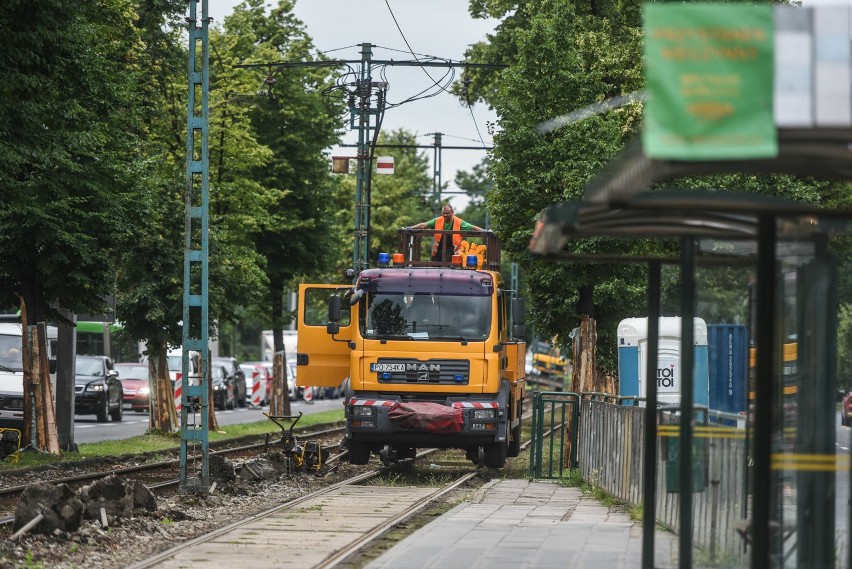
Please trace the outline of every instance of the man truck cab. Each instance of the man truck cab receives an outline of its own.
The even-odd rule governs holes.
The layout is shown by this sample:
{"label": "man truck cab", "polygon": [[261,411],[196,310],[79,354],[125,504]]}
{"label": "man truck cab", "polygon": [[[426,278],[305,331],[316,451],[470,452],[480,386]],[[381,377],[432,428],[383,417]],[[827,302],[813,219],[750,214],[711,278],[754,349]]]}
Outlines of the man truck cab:
{"label": "man truck cab", "polygon": [[[413,456],[417,448],[462,448],[470,459],[488,467],[502,467],[507,456],[517,456],[520,448],[520,421],[524,396],[525,344],[513,336],[523,336],[523,302],[505,288],[499,270],[499,243],[490,232],[462,232],[483,237],[482,254],[457,255],[447,264],[418,260],[416,235],[425,230],[401,230],[401,253],[380,255],[379,267],[362,271],[352,286],[303,284],[299,288],[298,384],[332,386],[347,378],[345,398],[349,460],[356,464],[365,464],[374,451],[386,462]],[[512,327],[509,314],[513,314],[517,325]]]}

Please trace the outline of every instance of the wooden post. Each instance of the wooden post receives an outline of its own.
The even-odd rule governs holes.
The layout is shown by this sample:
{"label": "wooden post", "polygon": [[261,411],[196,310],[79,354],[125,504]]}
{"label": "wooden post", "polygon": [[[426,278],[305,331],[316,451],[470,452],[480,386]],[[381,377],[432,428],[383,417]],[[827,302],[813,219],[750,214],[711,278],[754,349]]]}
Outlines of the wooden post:
{"label": "wooden post", "polygon": [[279,351],[274,354],[273,361],[273,382],[270,397],[270,414],[289,416],[291,412],[289,397],[289,391],[287,388],[285,351]]}
{"label": "wooden post", "polygon": [[39,431],[39,446],[48,453],[60,455],[60,451],[49,365],[47,354],[47,340],[45,323],[41,322],[34,329],[36,341],[35,346],[37,376],[39,380],[36,393],[39,404],[37,418],[37,427]]}
{"label": "wooden post", "polygon": [[154,410],[152,414],[153,428],[163,433],[170,433],[176,430],[178,424],[177,413],[174,401],[174,387],[170,379],[165,345],[162,344],[160,353],[156,360],[149,356],[149,374],[155,378],[155,392],[151,396],[151,403]]}

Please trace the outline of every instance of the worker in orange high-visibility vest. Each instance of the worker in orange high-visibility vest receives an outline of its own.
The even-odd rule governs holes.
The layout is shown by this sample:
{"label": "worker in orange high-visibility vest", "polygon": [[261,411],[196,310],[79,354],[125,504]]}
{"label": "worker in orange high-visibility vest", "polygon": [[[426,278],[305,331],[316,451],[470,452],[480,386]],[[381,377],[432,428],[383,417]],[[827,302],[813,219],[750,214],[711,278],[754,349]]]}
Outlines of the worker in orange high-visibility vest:
{"label": "worker in orange high-visibility vest", "polygon": [[[442,215],[426,222],[422,222],[410,227],[413,229],[434,229],[440,231],[444,230],[463,231],[467,231],[471,230],[482,231],[481,228],[463,220],[455,216],[453,207],[449,204],[445,204],[442,208]],[[463,239],[459,233],[447,234],[435,233],[431,255],[432,261],[449,261],[454,253],[456,253]],[[451,239],[441,239],[444,237],[451,237]]]}

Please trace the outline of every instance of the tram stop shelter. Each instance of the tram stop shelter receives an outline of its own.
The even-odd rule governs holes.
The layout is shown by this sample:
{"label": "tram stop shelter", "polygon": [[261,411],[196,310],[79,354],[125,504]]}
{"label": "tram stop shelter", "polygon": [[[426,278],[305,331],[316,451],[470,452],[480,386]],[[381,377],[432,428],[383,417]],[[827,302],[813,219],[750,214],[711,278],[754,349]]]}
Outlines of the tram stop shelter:
{"label": "tram stop shelter", "polygon": [[[750,500],[743,517],[743,540],[749,545],[750,567],[786,566],[783,559],[794,556],[799,567],[835,567],[835,457],[836,263],[827,248],[831,237],[848,229],[852,210],[829,209],[768,196],[720,191],[648,190],[655,183],[680,176],[728,172],[781,173],[848,180],[852,171],[852,157],[846,143],[852,139],[852,129],[779,131],[779,156],[769,159],[689,162],[648,158],[639,142],[632,144],[604,173],[587,187],[582,201],[555,204],[542,212],[530,245],[532,254],[573,262],[640,262],[648,264],[649,354],[657,354],[661,264],[679,264],[681,273],[682,370],[692,370],[695,265],[753,265],[756,277],[753,382],[750,389],[753,402],[747,446],[754,467],[748,472]],[[643,567],[653,568],[657,458],[657,414],[646,412],[643,470]],[[577,255],[571,252],[574,241],[594,237],[633,239],[676,239],[681,253],[675,256]],[[780,329],[786,270],[796,273],[797,347],[798,374],[793,378],[782,369],[785,340]],[[680,414],[678,466],[680,490],[693,488],[693,382],[684,381]],[[678,526],[681,567],[692,567],[692,500],[681,500]],[[656,383],[648,382],[647,408],[657,408]],[[648,358],[646,378],[656,375],[656,358]]]}
{"label": "tram stop shelter", "polygon": [[[790,6],[698,3],[687,5],[648,3],[643,8],[646,97],[641,135],[585,188],[583,200],[552,205],[541,213],[529,248],[532,254],[575,262],[639,262],[648,264],[648,354],[658,354],[661,264],[679,264],[681,287],[681,370],[693,370],[693,326],[697,264],[753,266],[754,279],[749,296],[752,337],[748,386],[749,406],[742,473],[744,496],[738,528],[750,567],[835,568],[835,528],[845,526],[846,566],[852,567],[850,507],[835,497],[849,495],[848,456],[839,461],[835,445],[837,266],[830,252],[831,239],[847,230],[852,220],[852,209],[835,209],[764,195],[673,188],[677,178],[729,173],[762,174],[775,173],[845,181],[852,179],[852,25],[852,11],[849,6],[800,8]],[[691,381],[681,382],[677,461],[679,566],[693,567],[693,535],[695,400]],[[646,410],[642,472],[643,524],[643,568],[652,569],[657,477],[670,474],[657,472],[657,414]],[[581,255],[578,240],[600,238],[669,240],[674,256]],[[657,410],[656,384],[649,380],[645,408]],[[648,357],[645,377],[656,376],[656,358]],[[543,133],[565,125],[555,118],[540,127]],[[842,471],[846,471],[845,488],[836,488]]]}

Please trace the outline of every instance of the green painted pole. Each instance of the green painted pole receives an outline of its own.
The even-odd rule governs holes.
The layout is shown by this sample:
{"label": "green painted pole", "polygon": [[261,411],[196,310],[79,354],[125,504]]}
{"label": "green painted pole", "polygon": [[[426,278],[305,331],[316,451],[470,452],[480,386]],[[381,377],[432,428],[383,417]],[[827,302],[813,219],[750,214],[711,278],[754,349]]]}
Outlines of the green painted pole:
{"label": "green painted pole", "polygon": [[[208,328],[209,216],[209,148],[208,144],[209,118],[209,67],[208,0],[201,0],[201,19],[198,19],[198,0],[190,0],[188,24],[189,49],[188,54],[188,101],[184,255],[182,356],[182,377],[180,441],[180,491],[207,491],[209,486],[208,439],[209,424],[208,415],[208,388],[209,375]],[[189,385],[189,360],[191,351],[201,354],[200,385]],[[191,479],[188,474],[190,447],[200,445],[201,465],[200,476]],[[189,423],[191,403],[200,402],[201,424]],[[200,232],[200,243],[193,243],[193,228],[196,224]],[[201,94],[201,105],[196,105],[196,95]]]}

